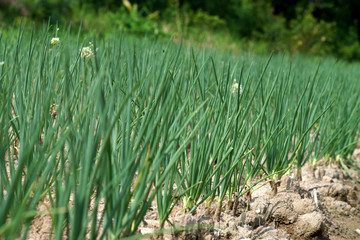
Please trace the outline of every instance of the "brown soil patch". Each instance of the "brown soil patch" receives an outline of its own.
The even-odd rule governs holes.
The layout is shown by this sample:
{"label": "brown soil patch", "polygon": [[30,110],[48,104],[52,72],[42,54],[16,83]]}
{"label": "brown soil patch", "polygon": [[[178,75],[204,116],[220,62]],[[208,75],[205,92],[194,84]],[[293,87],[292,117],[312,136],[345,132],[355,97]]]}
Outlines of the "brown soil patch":
{"label": "brown soil patch", "polygon": [[[227,200],[223,202],[219,222],[216,215],[216,198],[209,209],[202,205],[192,214],[185,214],[180,203],[176,205],[171,214],[169,220],[178,228],[188,228],[183,231],[175,233],[171,231],[171,224],[165,223],[165,229],[170,230],[162,236],[151,236],[147,235],[147,239],[241,239],[328,239],[335,240],[340,239],[349,240],[360,239],[360,234],[356,232],[360,227],[360,196],[359,185],[350,179],[342,168],[337,165],[332,166],[319,164],[315,167],[305,166],[302,171],[302,181],[298,182],[293,176],[284,176],[280,183],[277,194],[273,193],[269,184],[267,184],[253,192],[250,205],[247,204],[247,197],[240,198],[235,210],[234,205]],[[35,218],[29,232],[28,239],[48,239],[51,234],[51,217],[45,214]],[[159,224],[155,202],[147,214],[138,231],[139,234],[150,234],[159,229]],[[46,212],[48,205],[44,199],[44,203],[39,205],[39,210]],[[360,178],[357,172],[351,171],[352,176],[356,179]]]}
{"label": "brown soil patch", "polygon": [[[193,228],[176,234],[166,234],[160,237],[154,236],[149,238],[176,239],[277,239],[328,239],[335,240],[340,239],[349,240],[360,239],[360,235],[356,231],[360,226],[360,193],[357,186],[338,165],[328,165],[320,163],[317,167],[304,166],[302,173],[302,181],[298,182],[293,176],[283,176],[277,194],[273,194],[270,185],[266,185],[252,193],[252,202],[247,206],[245,197],[240,199],[239,208],[235,211],[229,208],[230,202],[224,201],[220,221],[217,221],[216,210],[216,201],[211,205],[210,210],[201,205],[193,215],[186,214],[182,211],[180,203],[170,216],[170,221],[178,228],[186,226]],[[150,211],[145,218],[145,223],[140,226],[139,233],[148,234],[159,229],[157,218],[156,207],[154,211]],[[358,180],[359,176],[355,171],[351,171],[352,176]],[[164,226],[170,229],[170,225]]]}

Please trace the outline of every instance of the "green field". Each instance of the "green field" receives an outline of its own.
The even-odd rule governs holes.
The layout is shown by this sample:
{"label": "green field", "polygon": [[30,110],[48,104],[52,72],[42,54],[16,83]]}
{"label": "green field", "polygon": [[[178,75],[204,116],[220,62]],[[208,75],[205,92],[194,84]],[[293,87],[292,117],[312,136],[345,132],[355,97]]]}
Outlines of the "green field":
{"label": "green field", "polygon": [[[173,207],[180,202],[185,212],[194,211],[201,203],[209,207],[214,200],[221,211],[222,200],[246,194],[252,189],[267,180],[276,193],[276,182],[285,174],[292,172],[301,180],[301,169],[305,163],[315,164],[320,160],[339,163],[343,168],[359,170],[359,163],[351,157],[359,139],[360,99],[360,64],[350,64],[336,59],[281,55],[261,56],[245,52],[238,55],[209,49],[195,49],[185,44],[132,37],[120,32],[100,38],[63,28],[44,28],[32,31],[26,28],[1,32],[0,39],[0,239],[26,239],[33,217],[43,214],[50,215],[52,220],[51,239],[61,239],[65,233],[70,239],[116,239],[134,235],[153,201],[156,201],[160,226],[164,226]],[[47,211],[37,211],[44,198],[48,198]],[[100,202],[104,203],[105,209],[98,208]]]}

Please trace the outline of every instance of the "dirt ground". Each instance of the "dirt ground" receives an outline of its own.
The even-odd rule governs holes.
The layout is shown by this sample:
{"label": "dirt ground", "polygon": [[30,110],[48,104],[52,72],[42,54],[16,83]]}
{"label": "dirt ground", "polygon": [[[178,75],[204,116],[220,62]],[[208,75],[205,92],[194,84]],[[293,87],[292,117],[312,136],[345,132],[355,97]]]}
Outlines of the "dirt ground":
{"label": "dirt ground", "polygon": [[[335,240],[346,239],[353,240],[360,239],[360,194],[359,187],[346,173],[341,167],[335,164],[329,165],[320,163],[315,167],[305,166],[302,171],[302,182],[297,181],[293,176],[284,176],[279,184],[278,193],[274,194],[269,184],[265,185],[252,193],[252,198],[249,207],[245,198],[238,199],[238,207],[234,210],[234,203],[224,202],[219,222],[216,213],[216,200],[210,209],[200,205],[195,214],[184,214],[180,205],[173,210],[170,219],[178,228],[186,226],[193,229],[174,234],[165,234],[164,236],[151,238],[176,239],[243,239],[283,239],[328,239]],[[153,211],[149,212],[139,230],[143,234],[148,234],[159,228],[156,211],[156,205]],[[360,182],[360,177],[356,171],[349,170],[352,176]],[[170,224],[164,227],[170,228]]]}
{"label": "dirt ground", "polygon": [[[170,231],[162,236],[148,236],[147,238],[158,239],[236,239],[240,240],[251,239],[327,239],[336,240],[345,239],[351,240],[360,239],[360,194],[359,187],[346,173],[342,168],[335,164],[331,165],[321,163],[314,167],[306,165],[302,170],[302,182],[297,181],[293,176],[284,176],[279,183],[278,193],[274,194],[268,183],[252,193],[250,205],[247,204],[247,198],[239,198],[237,203],[224,201],[220,216],[216,210],[216,200],[209,209],[201,206],[197,209],[195,214],[188,214],[182,211],[180,203],[174,208],[170,216],[170,221],[178,228],[188,228],[182,232],[174,233]],[[29,232],[28,239],[39,240],[48,239],[51,231],[51,218],[47,214],[35,218]],[[139,229],[139,234],[152,234],[155,230],[159,230],[159,225],[155,203],[147,214]],[[360,177],[356,171],[349,170],[352,177],[360,182]],[[46,203],[39,205],[39,210],[46,211]],[[360,150],[354,153],[360,160]],[[168,222],[164,227],[170,229]]]}

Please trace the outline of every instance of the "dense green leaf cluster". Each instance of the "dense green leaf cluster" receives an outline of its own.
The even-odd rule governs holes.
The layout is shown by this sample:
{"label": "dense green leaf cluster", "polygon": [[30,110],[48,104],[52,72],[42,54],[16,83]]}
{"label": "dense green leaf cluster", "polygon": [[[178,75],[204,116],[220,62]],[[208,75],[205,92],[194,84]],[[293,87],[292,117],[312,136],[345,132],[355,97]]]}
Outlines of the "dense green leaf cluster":
{"label": "dense green leaf cluster", "polygon": [[[33,218],[42,214],[52,216],[51,238],[60,239],[65,235],[70,239],[124,238],[134,234],[155,199],[161,227],[166,222],[173,207],[180,202],[185,211],[194,211],[198,205],[217,201],[219,213],[224,198],[235,199],[250,192],[260,181],[268,179],[272,184],[293,169],[301,176],[301,167],[307,162],[315,163],[322,158],[334,159],[346,167],[356,168],[358,163],[351,157],[359,138],[360,103],[359,92],[359,66],[330,59],[316,59],[278,55],[262,57],[248,53],[236,55],[226,52],[194,49],[177,44],[132,37],[117,31],[103,38],[72,34],[70,29],[44,27],[37,31],[13,30],[1,33],[0,41],[0,239],[26,238]],[[46,204],[48,211],[39,213],[37,206]]]}

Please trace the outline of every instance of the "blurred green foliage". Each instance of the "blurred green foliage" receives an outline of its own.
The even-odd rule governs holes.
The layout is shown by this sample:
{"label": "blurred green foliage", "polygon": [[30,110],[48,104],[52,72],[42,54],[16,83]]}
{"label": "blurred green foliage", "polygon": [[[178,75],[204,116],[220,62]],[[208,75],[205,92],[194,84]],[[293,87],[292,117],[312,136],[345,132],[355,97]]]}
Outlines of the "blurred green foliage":
{"label": "blurred green foliage", "polygon": [[139,10],[137,5],[133,5],[130,12],[126,7],[120,7],[113,11],[108,11],[103,8],[101,8],[95,11],[93,8],[88,7],[84,7],[79,10],[77,15],[72,18],[74,22],[78,23],[82,22],[84,29],[92,30],[98,34],[105,35],[114,31],[120,30],[142,35],[147,34],[153,36],[157,36],[161,34],[159,27],[158,20],[159,16],[157,11],[144,17],[142,11]]}
{"label": "blurred green foliage", "polygon": [[76,25],[81,22],[85,29],[102,34],[120,29],[128,32],[153,36],[171,35],[177,38],[183,38],[198,41],[217,46],[223,42],[232,48],[245,48],[260,52],[279,51],[285,51],[291,53],[299,53],[321,55],[333,55],[350,60],[360,60],[360,45],[359,41],[360,31],[360,0],[234,0],[224,0],[220,1],[210,0],[72,0],[5,0],[0,2],[0,15],[1,25],[11,24],[24,17],[40,22],[48,21],[50,17],[52,23],[72,23]]}

